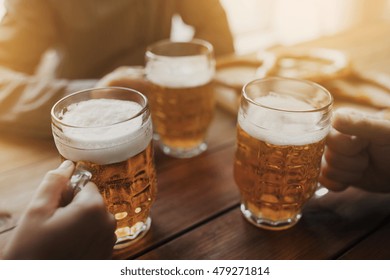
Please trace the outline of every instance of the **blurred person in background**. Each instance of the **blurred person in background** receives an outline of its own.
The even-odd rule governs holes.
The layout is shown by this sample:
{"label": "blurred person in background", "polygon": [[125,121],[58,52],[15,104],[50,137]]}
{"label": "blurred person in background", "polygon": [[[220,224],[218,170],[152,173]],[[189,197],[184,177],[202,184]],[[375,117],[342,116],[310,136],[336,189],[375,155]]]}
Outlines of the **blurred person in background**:
{"label": "blurred person in background", "polygon": [[[76,1],[34,0],[5,0],[6,13],[0,24],[0,131],[13,131],[27,135],[50,136],[50,109],[57,100],[78,90],[95,87],[99,79],[121,66],[128,65],[143,65],[146,47],[156,41],[170,38],[171,33],[172,17],[177,14],[181,16],[184,22],[194,27],[194,37],[209,41],[214,47],[217,56],[234,52],[232,36],[230,32],[225,12],[218,0],[119,0],[107,1],[85,0]],[[55,54],[52,70],[39,75],[42,59],[49,49]]]}

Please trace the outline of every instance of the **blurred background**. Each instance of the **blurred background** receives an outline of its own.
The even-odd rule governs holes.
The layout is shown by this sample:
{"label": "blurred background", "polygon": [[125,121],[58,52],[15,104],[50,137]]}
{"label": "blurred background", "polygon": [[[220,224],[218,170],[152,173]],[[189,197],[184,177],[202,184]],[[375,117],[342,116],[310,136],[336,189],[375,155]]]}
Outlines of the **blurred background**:
{"label": "blurred background", "polygon": [[371,21],[380,20],[386,18],[389,20],[390,0],[384,0],[285,0],[247,0],[243,1],[223,0],[223,3],[226,8],[232,26],[231,27],[236,39],[236,47],[238,52],[244,52],[251,51],[260,47],[269,46],[277,44],[288,45],[295,44],[299,42],[314,39],[322,36],[331,35],[349,28]]}
{"label": "blurred background", "polygon": [[[237,54],[243,54],[255,51],[276,45],[290,45],[324,36],[332,35],[363,24],[368,24],[374,21],[390,21],[390,0],[245,0],[241,1],[233,0],[220,0],[226,10],[230,25],[235,41],[235,46]],[[174,18],[173,37],[178,39],[192,36],[192,28],[188,26],[183,25],[179,17]]]}
{"label": "blurred background", "polygon": [[[291,45],[325,36],[332,35],[357,26],[375,21],[390,21],[390,0],[245,0],[241,1],[233,0],[220,0],[226,11],[235,41],[236,54],[243,54],[248,53],[276,45]],[[192,37],[193,29],[182,22],[179,16],[173,18],[172,38],[176,40],[185,40]],[[0,20],[5,13],[4,0],[0,0]]]}

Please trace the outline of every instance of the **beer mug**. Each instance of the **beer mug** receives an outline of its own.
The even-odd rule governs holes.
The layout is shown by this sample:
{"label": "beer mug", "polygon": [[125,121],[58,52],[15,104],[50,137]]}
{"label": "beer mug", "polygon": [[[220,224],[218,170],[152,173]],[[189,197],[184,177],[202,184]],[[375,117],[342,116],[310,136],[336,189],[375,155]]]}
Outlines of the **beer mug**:
{"label": "beer mug", "polygon": [[146,52],[146,64],[145,73],[151,87],[149,97],[155,133],[157,134],[160,146],[164,153],[175,157],[186,158],[195,156],[208,149],[205,140],[207,131],[212,119],[215,104],[212,86],[212,81],[215,71],[215,63],[212,45],[205,41],[195,39],[189,42],[174,42],[167,40],[161,41],[149,46]]}
{"label": "beer mug", "polygon": [[321,162],[324,149],[325,139],[330,129],[333,99],[330,93],[324,88],[316,83],[296,79],[271,77],[250,82],[243,87],[240,106],[238,114],[237,137],[237,146],[234,164],[234,177],[241,193],[241,210],[245,218],[257,227],[274,230],[279,230],[291,227],[301,218],[303,206],[313,195],[317,188]]}
{"label": "beer mug", "polygon": [[[179,158],[189,158],[199,155],[207,149],[207,145],[205,141],[207,131],[213,117],[215,101],[212,82],[215,74],[215,63],[213,47],[210,43],[199,39],[194,39],[188,42],[175,42],[168,40],[159,41],[149,46],[146,51],[146,66],[126,66],[120,67],[99,81],[99,85],[107,86],[113,83],[126,86],[128,82],[134,87],[143,88],[149,100],[154,129],[154,136],[163,152],[168,155]],[[128,81],[123,84],[123,79]]]}
{"label": "beer mug", "polygon": [[153,122],[155,137],[158,141],[160,147],[165,154],[179,158],[190,158],[198,155],[208,149],[205,140],[208,128],[212,120],[215,103],[212,82],[215,72],[215,62],[212,45],[206,41],[195,39],[189,42],[175,42],[168,40],[159,41],[149,46],[146,52],[146,64],[143,70],[144,77],[148,87],[148,94]]}
{"label": "beer mug", "polygon": [[[131,89],[111,87],[112,88],[99,88],[80,91],[63,98],[54,105],[51,112],[53,137],[57,148],[63,160],[68,159],[76,163],[76,170],[71,182],[77,188],[90,179],[96,184],[105,202],[107,208],[114,216],[117,222],[116,236],[117,242],[114,248],[119,249],[127,246],[143,237],[151,226],[150,209],[156,197],[156,176],[153,157],[152,125],[147,98],[139,92]],[[84,183],[78,184],[78,180]]]}

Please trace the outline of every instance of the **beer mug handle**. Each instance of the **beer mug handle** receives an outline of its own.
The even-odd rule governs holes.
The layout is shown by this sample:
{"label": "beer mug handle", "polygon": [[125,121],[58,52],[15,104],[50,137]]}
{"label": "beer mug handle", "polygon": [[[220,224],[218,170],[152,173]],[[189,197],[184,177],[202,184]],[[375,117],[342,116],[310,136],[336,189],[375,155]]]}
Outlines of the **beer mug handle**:
{"label": "beer mug handle", "polygon": [[73,174],[72,175],[69,182],[69,186],[73,189],[74,196],[75,195],[80,191],[81,191],[84,186],[90,181],[92,177],[92,173],[87,170],[76,165],[76,167]]}

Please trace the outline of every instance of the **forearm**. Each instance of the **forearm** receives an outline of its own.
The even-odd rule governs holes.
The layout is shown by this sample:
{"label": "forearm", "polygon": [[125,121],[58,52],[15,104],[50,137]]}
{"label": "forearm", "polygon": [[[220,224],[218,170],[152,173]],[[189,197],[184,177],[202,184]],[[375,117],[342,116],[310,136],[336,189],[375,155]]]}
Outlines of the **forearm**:
{"label": "forearm", "polygon": [[71,81],[62,79],[54,80],[37,79],[36,77],[26,75],[21,73],[17,73],[1,67],[0,72],[0,130],[8,132],[13,132],[36,136],[47,137],[51,135],[50,123],[51,123],[50,111],[55,102],[64,96],[76,91],[94,86],[97,80],[75,80]]}
{"label": "forearm", "polygon": [[185,23],[194,26],[195,30],[195,37],[209,41],[213,45],[217,56],[235,53],[234,50],[233,38],[229,26],[226,14],[223,8],[220,4],[218,0],[201,0],[197,1],[187,0],[179,0],[177,3],[178,11],[182,17]]}
{"label": "forearm", "polygon": [[211,33],[211,32],[204,28],[199,28],[196,30],[195,37],[200,38],[206,40],[212,44],[214,48],[216,56],[228,55],[234,53],[233,40],[230,32],[226,25],[221,22],[215,22],[215,33]]}

